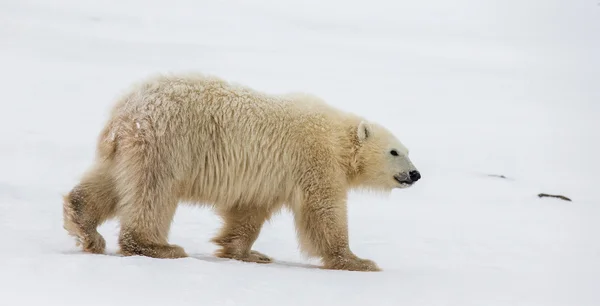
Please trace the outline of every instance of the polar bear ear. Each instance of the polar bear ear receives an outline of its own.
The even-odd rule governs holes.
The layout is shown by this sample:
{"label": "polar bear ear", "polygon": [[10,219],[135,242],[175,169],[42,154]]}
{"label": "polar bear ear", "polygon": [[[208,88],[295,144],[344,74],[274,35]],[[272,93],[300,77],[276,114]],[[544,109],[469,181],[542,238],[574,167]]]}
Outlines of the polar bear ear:
{"label": "polar bear ear", "polygon": [[361,142],[365,140],[371,136],[371,128],[369,124],[365,121],[362,121],[358,126],[357,133],[358,138]]}

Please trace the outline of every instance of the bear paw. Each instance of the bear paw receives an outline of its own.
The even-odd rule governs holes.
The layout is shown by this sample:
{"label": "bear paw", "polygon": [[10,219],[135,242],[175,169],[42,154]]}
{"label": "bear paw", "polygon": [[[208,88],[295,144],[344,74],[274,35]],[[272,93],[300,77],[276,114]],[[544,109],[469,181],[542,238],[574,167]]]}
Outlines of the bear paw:
{"label": "bear paw", "polygon": [[216,252],[216,256],[220,258],[226,258],[238,260],[247,262],[262,263],[271,263],[272,259],[266,255],[263,254],[257,251],[252,250],[248,253],[244,254],[235,253],[224,248]]}
{"label": "bear paw", "polygon": [[121,249],[119,253],[125,256],[131,256],[138,255],[150,257],[155,258],[167,258],[172,259],[189,257],[186,253],[183,248],[177,245],[159,245],[153,244],[149,245],[135,244],[121,244]]}
{"label": "bear paw", "polygon": [[272,261],[272,259],[266,255],[263,254],[257,251],[251,250],[250,254],[248,257],[252,262],[263,263],[271,263]]}
{"label": "bear paw", "polygon": [[324,266],[325,269],[341,270],[354,271],[381,271],[381,270],[376,263],[370,260],[358,258],[359,257],[350,257],[348,258],[337,258],[326,263]]}
{"label": "bear paw", "polygon": [[106,243],[103,237],[97,233],[88,235],[83,238],[78,237],[77,241],[77,245],[82,247],[83,251],[95,254],[100,254],[104,253]]}

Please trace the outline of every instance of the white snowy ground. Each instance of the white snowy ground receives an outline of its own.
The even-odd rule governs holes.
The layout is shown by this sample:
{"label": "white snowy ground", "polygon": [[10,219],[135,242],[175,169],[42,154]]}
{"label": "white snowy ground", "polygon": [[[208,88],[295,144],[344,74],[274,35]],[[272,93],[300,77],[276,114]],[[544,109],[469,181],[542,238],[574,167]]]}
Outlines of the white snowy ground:
{"label": "white snowy ground", "polygon": [[[597,185],[600,169],[600,7],[596,1],[444,0],[418,1],[226,1],[58,0],[54,1],[4,0],[0,2],[0,296],[0,305],[279,305],[600,305],[600,191]],[[210,210],[183,207],[177,212],[170,241],[184,246],[192,257],[175,261],[116,256],[118,224],[111,221],[100,228],[108,243],[108,255],[82,254],[62,228],[61,195],[70,189],[92,160],[95,139],[115,98],[131,83],[152,73],[189,70],[207,72],[272,93],[301,90],[317,93],[331,103],[387,125],[406,143],[424,178],[413,188],[384,197],[353,193],[349,202],[351,246],[359,256],[375,260],[385,271],[377,274],[320,270],[299,255],[290,215],[285,211],[265,227],[254,248],[274,257],[277,263],[261,265],[215,259],[209,239],[219,227],[219,221]],[[535,197],[540,192],[566,194],[573,202]],[[507,180],[486,176],[501,173]]]}

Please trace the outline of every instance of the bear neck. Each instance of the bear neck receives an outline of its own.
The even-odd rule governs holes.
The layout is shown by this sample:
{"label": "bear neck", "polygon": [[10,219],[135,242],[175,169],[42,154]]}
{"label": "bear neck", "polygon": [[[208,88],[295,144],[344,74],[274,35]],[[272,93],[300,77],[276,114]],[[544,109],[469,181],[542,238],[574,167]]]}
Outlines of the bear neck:
{"label": "bear neck", "polygon": [[360,122],[360,118],[350,118],[344,125],[344,132],[340,140],[340,146],[341,150],[340,155],[340,165],[346,176],[348,184],[350,188],[355,188],[359,187],[361,183],[360,179],[363,172],[363,167],[361,166],[361,162],[358,155],[361,144],[358,139],[357,130],[358,123]]}

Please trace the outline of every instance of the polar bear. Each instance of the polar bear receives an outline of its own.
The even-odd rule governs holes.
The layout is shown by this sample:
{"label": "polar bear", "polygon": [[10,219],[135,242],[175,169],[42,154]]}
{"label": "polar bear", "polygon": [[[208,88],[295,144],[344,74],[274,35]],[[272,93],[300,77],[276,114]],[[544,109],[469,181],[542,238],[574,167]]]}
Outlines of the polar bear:
{"label": "polar bear", "polygon": [[364,188],[386,192],[411,186],[422,177],[409,158],[407,148],[387,129],[362,117],[336,109],[315,96],[302,93],[274,95],[264,93],[208,75],[191,73],[153,76],[136,85],[121,97],[113,108],[107,123],[98,137],[95,162],[75,187],[63,198],[64,227],[88,253],[103,253],[105,248],[105,241],[96,228],[108,219],[117,217],[120,222],[119,253],[125,256],[138,255],[160,258],[179,258],[188,256],[182,247],[168,243],[168,234],[178,203],[182,201],[211,206],[225,220],[221,231],[212,241],[221,247],[215,256],[267,264],[272,258],[251,249],[263,224],[275,212],[286,206],[293,214],[301,251],[306,255],[320,258],[324,268],[357,271],[380,271],[379,266],[372,261],[359,258],[349,248],[346,204],[348,190]]}

